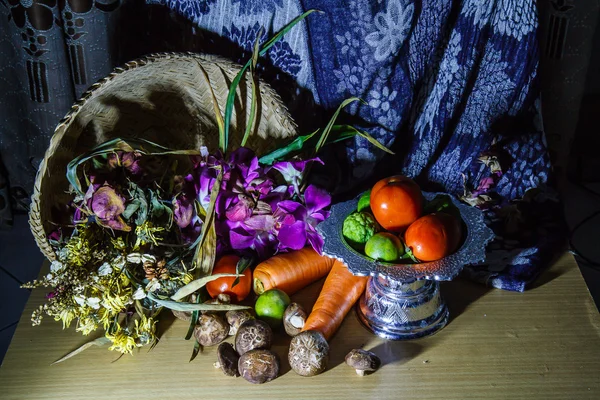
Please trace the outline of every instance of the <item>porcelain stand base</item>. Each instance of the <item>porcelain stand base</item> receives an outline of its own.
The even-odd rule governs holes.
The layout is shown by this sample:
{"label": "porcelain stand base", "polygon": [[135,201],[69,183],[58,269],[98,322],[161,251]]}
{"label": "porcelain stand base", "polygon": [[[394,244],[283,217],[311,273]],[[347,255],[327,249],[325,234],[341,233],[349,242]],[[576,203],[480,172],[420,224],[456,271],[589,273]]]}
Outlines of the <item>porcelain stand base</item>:
{"label": "porcelain stand base", "polygon": [[365,292],[361,298],[357,307],[358,318],[366,328],[381,337],[390,340],[410,340],[434,334],[447,324],[449,315],[447,307],[440,294],[439,283],[435,281],[423,280],[410,283],[402,283],[380,276],[370,278]]}

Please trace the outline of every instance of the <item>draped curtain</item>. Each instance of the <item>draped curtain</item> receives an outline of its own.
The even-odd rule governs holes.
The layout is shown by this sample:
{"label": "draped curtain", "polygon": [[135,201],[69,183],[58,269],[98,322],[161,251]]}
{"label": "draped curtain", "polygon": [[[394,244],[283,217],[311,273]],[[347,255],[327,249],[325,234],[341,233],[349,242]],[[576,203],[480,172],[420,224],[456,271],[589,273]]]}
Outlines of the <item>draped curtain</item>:
{"label": "draped curtain", "polygon": [[[463,194],[464,184],[474,190],[490,173],[489,158],[492,154],[503,161],[502,174],[495,176],[494,191],[505,203],[522,197],[529,188],[544,187],[551,181],[552,173],[540,116],[538,64],[540,53],[538,42],[538,13],[534,0],[370,0],[0,0],[0,156],[4,169],[0,171],[10,182],[14,197],[28,197],[37,168],[57,122],[85,89],[117,65],[155,51],[191,51],[218,54],[240,62],[247,59],[261,26],[271,35],[298,14],[312,7],[322,10],[294,28],[261,60],[259,74],[279,92],[303,132],[316,126],[345,98],[359,95],[367,104],[354,104],[348,108],[347,120],[368,130],[374,137],[397,152],[396,158],[387,158],[360,139],[342,144],[331,153],[330,174],[337,170],[337,187],[349,187],[377,173],[400,172],[416,178],[427,189]],[[550,260],[559,237],[528,230],[528,237],[515,237],[516,233],[505,233],[506,221],[497,214],[489,214],[490,224],[498,225],[499,239],[491,247],[493,256],[482,266],[470,268],[468,273],[475,279],[513,290],[523,290]],[[515,211],[509,208],[503,211],[513,219]]]}

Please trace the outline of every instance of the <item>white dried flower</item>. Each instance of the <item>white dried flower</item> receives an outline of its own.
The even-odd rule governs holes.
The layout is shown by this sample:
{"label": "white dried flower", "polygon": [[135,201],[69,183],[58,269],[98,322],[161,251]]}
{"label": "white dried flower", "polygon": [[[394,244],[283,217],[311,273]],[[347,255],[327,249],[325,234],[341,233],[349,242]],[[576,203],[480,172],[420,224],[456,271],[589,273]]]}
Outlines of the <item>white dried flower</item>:
{"label": "white dried flower", "polygon": [[75,297],[74,295],[74,300],[78,305],[83,306],[85,305],[86,301],[85,297],[81,295],[76,295]]}
{"label": "white dried flower", "polygon": [[101,276],[106,276],[112,273],[113,271],[113,270],[110,264],[106,262],[105,262],[99,267],[98,271],[98,275]]}
{"label": "white dried flower", "polygon": [[148,292],[153,292],[160,289],[161,285],[159,280],[155,278],[153,278],[147,285],[145,289],[147,293]]}
{"label": "white dried flower", "polygon": [[87,305],[96,310],[100,308],[100,299],[96,297],[91,297],[86,300]]}
{"label": "white dried flower", "polygon": [[58,272],[64,268],[64,264],[63,264],[59,261],[56,260],[51,262],[50,267],[51,272],[55,273]]}
{"label": "white dried flower", "polygon": [[120,270],[124,268],[126,263],[126,259],[121,255],[120,255],[113,259],[112,264],[115,269]]}
{"label": "white dried flower", "polygon": [[140,300],[145,298],[146,296],[146,294],[143,288],[142,287],[138,287],[138,289],[133,293],[132,298],[135,300]]}
{"label": "white dried flower", "polygon": [[142,259],[141,254],[137,253],[132,253],[127,255],[127,261],[131,263],[137,264],[141,263]]}
{"label": "white dried flower", "polygon": [[144,263],[148,262],[152,263],[156,263],[156,257],[152,256],[154,255],[147,254],[143,254],[141,257],[141,261]]}
{"label": "white dried flower", "polygon": [[208,157],[209,153],[207,147],[205,146],[201,146],[200,149],[200,153],[202,157]]}

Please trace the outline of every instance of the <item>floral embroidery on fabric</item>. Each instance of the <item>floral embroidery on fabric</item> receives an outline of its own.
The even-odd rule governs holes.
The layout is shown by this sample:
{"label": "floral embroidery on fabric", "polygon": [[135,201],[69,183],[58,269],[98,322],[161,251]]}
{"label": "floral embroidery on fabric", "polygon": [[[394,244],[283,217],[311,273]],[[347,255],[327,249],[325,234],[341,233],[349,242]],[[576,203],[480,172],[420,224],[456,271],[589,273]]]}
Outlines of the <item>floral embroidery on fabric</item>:
{"label": "floral embroidery on fabric", "polygon": [[215,0],[167,0],[167,6],[178,11],[180,13],[187,16],[194,16],[197,18],[198,16],[208,14],[211,10],[211,5],[217,1]]}
{"label": "floral embroidery on fabric", "polygon": [[[302,66],[302,61],[299,55],[295,54],[288,43],[282,40],[274,45],[267,53],[268,57],[275,66],[283,72],[296,77]],[[239,55],[237,62],[245,62],[250,57],[253,46],[261,26],[257,23],[252,26],[239,28],[232,24],[230,29],[223,27],[223,36],[227,37],[242,47],[245,51]],[[263,34],[262,43],[267,39]],[[261,68],[260,61],[259,63],[259,69]]]}
{"label": "floral embroidery on fabric", "polygon": [[396,55],[407,35],[410,28],[413,14],[414,4],[405,5],[401,4],[400,0],[389,0],[386,12],[380,12],[375,15],[374,22],[377,31],[370,33],[365,37],[365,41],[371,46],[375,48],[374,58],[378,61],[384,61],[390,56]]}
{"label": "floral embroidery on fabric", "polygon": [[269,0],[271,1],[263,0],[232,0],[232,4],[240,4],[240,12],[244,14],[252,14],[254,15],[263,12],[273,13],[279,7],[280,9],[283,5],[282,0]]}
{"label": "floral embroidery on fabric", "polygon": [[518,0],[502,0],[492,1],[470,0],[465,4],[463,14],[468,17],[472,17],[475,24],[482,28],[487,25],[491,26],[494,31],[500,34],[514,37],[515,39],[520,40],[524,36],[532,32],[536,29],[538,23],[537,14],[534,2]]}

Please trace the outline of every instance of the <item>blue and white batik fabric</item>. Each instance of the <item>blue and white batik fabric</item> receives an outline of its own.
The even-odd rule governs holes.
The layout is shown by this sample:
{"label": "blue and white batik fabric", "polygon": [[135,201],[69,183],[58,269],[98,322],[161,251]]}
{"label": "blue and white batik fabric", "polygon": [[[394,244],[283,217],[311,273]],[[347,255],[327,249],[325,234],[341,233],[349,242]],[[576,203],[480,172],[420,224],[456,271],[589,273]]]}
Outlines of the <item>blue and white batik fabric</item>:
{"label": "blue and white batik fabric", "polygon": [[291,31],[268,53],[263,75],[276,89],[288,93],[284,97],[301,126],[309,104],[294,96],[308,92],[315,105],[330,111],[351,95],[361,97],[367,104],[353,103],[347,111],[384,145],[396,149],[396,158],[387,159],[360,137],[344,145],[344,155],[350,169],[346,180],[355,182],[368,178],[378,163],[385,162],[393,169],[414,178],[425,187],[465,196],[486,209],[487,220],[497,234],[484,264],[466,268],[465,275],[501,289],[524,291],[551,261],[563,242],[560,205],[547,186],[552,172],[541,124],[538,79],[537,11],[533,0],[422,0],[219,0],[165,0],[165,5],[180,13],[199,27],[239,44],[239,61],[246,60],[261,26],[268,32],[278,31],[294,17],[311,8],[322,10],[323,14],[313,14]]}

